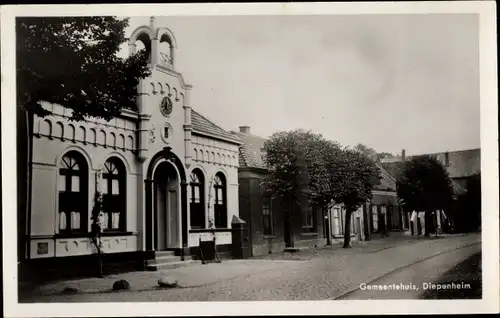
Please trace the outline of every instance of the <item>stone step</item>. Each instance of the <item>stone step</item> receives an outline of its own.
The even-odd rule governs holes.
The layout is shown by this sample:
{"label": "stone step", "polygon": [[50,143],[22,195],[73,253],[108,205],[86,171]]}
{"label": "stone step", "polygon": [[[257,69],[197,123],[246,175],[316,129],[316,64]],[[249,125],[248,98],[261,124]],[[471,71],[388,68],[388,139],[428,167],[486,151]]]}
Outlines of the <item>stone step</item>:
{"label": "stone step", "polygon": [[146,270],[151,271],[155,271],[173,269],[201,264],[199,261],[189,260],[185,261],[169,262],[163,263],[159,263],[152,265],[146,265]]}
{"label": "stone step", "polygon": [[305,251],[311,248],[303,247],[288,247],[284,249],[284,252],[294,253],[295,252]]}
{"label": "stone step", "polygon": [[155,256],[156,258],[166,256],[175,256],[175,252],[173,251],[155,251]]}
{"label": "stone step", "polygon": [[[147,265],[153,265],[163,263],[169,263],[174,262],[181,261],[181,257],[179,256],[175,256],[169,255],[167,256],[163,256],[157,257],[154,259],[149,260],[147,261]],[[192,257],[190,256],[185,256],[184,259],[185,261],[192,260]]]}

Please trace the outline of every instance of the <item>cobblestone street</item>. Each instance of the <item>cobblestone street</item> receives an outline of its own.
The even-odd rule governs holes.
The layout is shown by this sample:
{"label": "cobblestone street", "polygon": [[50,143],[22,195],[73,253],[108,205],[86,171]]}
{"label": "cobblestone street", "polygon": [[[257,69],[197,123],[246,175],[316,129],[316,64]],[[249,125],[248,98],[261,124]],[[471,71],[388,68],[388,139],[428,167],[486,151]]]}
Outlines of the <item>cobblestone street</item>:
{"label": "cobblestone street", "polygon": [[[282,254],[270,255],[259,259],[226,261],[220,264],[198,265],[162,272],[140,272],[117,275],[101,279],[86,279],[77,281],[56,283],[51,285],[41,286],[31,294],[20,298],[20,302],[81,302],[96,301],[105,302],[128,301],[237,301],[260,300],[330,300],[335,299],[356,288],[363,282],[368,282],[386,275],[395,270],[435,255],[473,245],[480,251],[480,234],[470,234],[465,236],[420,239],[414,238],[390,238],[355,244],[352,249],[342,249],[339,244],[332,247]],[[181,288],[167,289],[158,289],[156,281],[163,276],[171,277],[177,280]],[[131,290],[124,292],[109,292],[113,281],[123,278],[130,282]],[[69,295],[59,294],[66,287],[76,287],[80,293]]]}

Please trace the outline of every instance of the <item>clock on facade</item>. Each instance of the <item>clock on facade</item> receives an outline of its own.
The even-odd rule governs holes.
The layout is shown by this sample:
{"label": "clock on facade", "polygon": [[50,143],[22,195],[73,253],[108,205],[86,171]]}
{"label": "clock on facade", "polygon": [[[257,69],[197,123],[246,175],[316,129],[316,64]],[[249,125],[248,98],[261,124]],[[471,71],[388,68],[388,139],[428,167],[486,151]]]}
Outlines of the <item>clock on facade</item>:
{"label": "clock on facade", "polygon": [[166,98],[163,98],[161,103],[160,108],[162,115],[167,116],[168,116],[171,114],[173,105],[171,99],[168,97],[164,97]]}

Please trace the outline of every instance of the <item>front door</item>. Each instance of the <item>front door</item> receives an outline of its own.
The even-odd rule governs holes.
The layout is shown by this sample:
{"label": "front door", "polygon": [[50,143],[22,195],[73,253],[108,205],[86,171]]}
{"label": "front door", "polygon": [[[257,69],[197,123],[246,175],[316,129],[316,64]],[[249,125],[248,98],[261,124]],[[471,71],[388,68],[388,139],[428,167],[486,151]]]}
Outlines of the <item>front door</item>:
{"label": "front door", "polygon": [[173,165],[168,162],[163,162],[158,165],[154,175],[153,198],[153,217],[152,232],[153,250],[160,251],[179,247],[179,222],[180,216],[178,200],[179,188],[179,182],[177,177],[177,173]]}

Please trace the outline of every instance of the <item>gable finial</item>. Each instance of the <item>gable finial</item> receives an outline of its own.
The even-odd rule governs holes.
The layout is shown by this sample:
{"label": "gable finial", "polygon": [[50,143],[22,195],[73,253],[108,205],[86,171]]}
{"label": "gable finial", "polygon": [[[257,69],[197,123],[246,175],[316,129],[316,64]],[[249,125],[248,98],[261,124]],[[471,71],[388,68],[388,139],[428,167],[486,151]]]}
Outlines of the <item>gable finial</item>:
{"label": "gable finial", "polygon": [[155,18],[156,17],[152,16],[150,18],[150,27],[153,29],[157,28],[156,27],[156,23]]}

